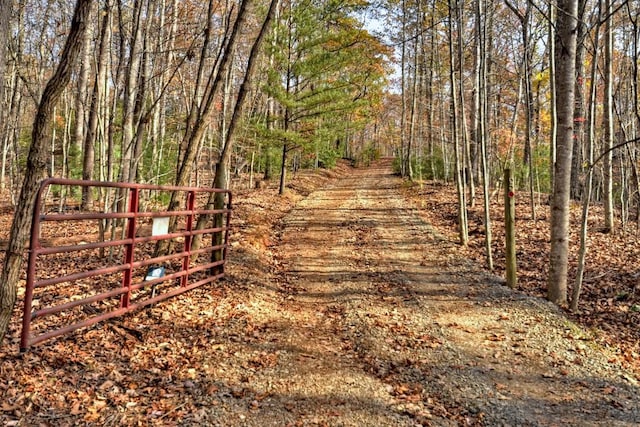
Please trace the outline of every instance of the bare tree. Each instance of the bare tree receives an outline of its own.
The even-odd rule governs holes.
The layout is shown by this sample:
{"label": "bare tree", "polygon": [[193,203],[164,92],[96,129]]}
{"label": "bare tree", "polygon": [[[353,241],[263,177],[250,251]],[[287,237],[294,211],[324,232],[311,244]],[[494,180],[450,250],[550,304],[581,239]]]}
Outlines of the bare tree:
{"label": "bare tree", "polygon": [[458,36],[461,32],[459,11],[457,0],[449,0],[449,20],[450,22],[448,35],[449,37],[448,44],[450,64],[449,77],[450,81],[451,101],[451,128],[452,142],[454,147],[455,165],[456,170],[455,172],[458,201],[459,240],[461,245],[467,245],[469,239],[465,190],[464,188],[465,184],[463,170],[463,155],[460,150],[459,121],[461,120],[458,105],[459,98],[457,92],[458,84],[456,78],[456,67],[460,65],[456,63],[456,56],[454,53],[454,43],[460,43],[460,39],[454,42],[454,21],[456,26]]}
{"label": "bare tree", "polygon": [[[0,0],[0,100],[3,94],[5,83],[4,75],[5,75],[6,52],[7,48],[7,41],[9,34],[12,0]],[[2,134],[5,129],[5,125],[4,121],[6,116],[4,114],[0,114],[0,138],[3,143],[2,175],[0,177],[0,182],[4,189],[4,179],[6,160],[6,146],[7,136]]]}
{"label": "bare tree", "polygon": [[14,216],[10,237],[0,281],[0,345],[3,340],[11,317],[17,294],[17,286],[25,249],[31,226],[35,197],[39,187],[39,183],[45,176],[47,172],[47,152],[44,145],[50,140],[48,133],[51,128],[54,109],[70,79],[76,60],[80,53],[92,2],[91,0],[78,0],[75,9],[69,33],[56,70],[48,82],[41,97],[32,130],[30,149],[27,162],[27,168],[22,188]]}
{"label": "bare tree", "polygon": [[[589,119],[587,129],[587,159],[589,163],[586,173],[584,188],[580,236],[580,248],[578,254],[578,261],[575,284],[573,286],[570,303],[570,307],[573,312],[577,311],[584,277],[585,265],[585,261],[588,247],[588,222],[589,208],[592,196],[593,184],[593,175],[594,149],[596,114],[596,89],[597,85],[593,84],[590,87],[590,92],[588,101],[589,109]],[[598,10],[599,18],[594,33],[594,56],[592,60],[590,77],[592,82],[596,81],[598,65],[598,51],[600,39],[600,31],[603,2],[608,0],[600,0]]]}
{"label": "bare tree", "polygon": [[604,174],[604,225],[607,232],[614,232],[613,197],[613,151],[610,149],[614,146],[613,115],[613,70],[612,66],[613,60],[613,33],[610,0],[605,0],[606,19],[605,24],[604,55],[604,87],[603,120],[604,134],[603,149],[606,153],[603,164]]}
{"label": "bare tree", "polygon": [[534,181],[533,159],[532,146],[532,139],[534,119],[534,96],[532,86],[533,64],[533,51],[530,31],[533,5],[528,1],[524,13],[517,8],[510,1],[505,0],[506,4],[516,16],[520,22],[523,47],[522,69],[523,73],[522,77],[523,81],[526,118],[525,121],[525,139],[524,146],[523,161],[527,166],[527,176],[529,185],[531,218],[535,220]]}
{"label": "bare tree", "polygon": [[[227,131],[226,135],[227,137],[218,161],[214,181],[214,188],[229,188],[228,173],[233,144],[236,138],[241,118],[241,113],[245,106],[255,72],[259,52],[266,34],[279,6],[280,0],[271,0],[268,11],[257,37],[252,45],[242,83],[241,83]],[[212,193],[214,205],[214,209],[220,209],[224,208],[224,193]],[[223,242],[223,233],[216,233],[214,237],[213,245],[221,245]],[[224,215],[216,215],[214,227],[223,227]],[[218,251],[213,253],[213,261],[217,261],[222,260],[223,251]],[[198,228],[203,227],[199,219],[198,224]]]}
{"label": "bare tree", "polygon": [[87,97],[90,78],[92,49],[91,50],[92,34],[92,29],[95,18],[88,21],[88,26],[82,41],[82,48],[77,83],[75,94],[75,117],[73,147],[72,153],[74,159],[73,164],[79,164],[75,160],[79,157],[82,150],[85,136],[86,128]]}
{"label": "bare tree", "polygon": [[4,76],[6,52],[7,48],[7,41],[9,33],[12,1],[10,0],[0,0],[0,91],[4,86]]}
{"label": "bare tree", "polygon": [[493,270],[492,241],[492,236],[489,193],[490,189],[490,178],[488,168],[487,144],[488,136],[486,120],[488,106],[487,85],[487,9],[485,0],[476,0],[476,22],[477,46],[476,50],[477,60],[477,67],[476,84],[478,93],[476,130],[477,142],[480,147],[481,157],[481,171],[483,190],[484,222],[485,224],[485,245],[487,265],[489,270]]}
{"label": "bare tree", "polygon": [[[97,65],[96,76],[91,96],[91,102],[89,112],[88,124],[83,144],[82,179],[86,180],[93,180],[95,153],[95,146],[97,138],[100,106],[105,95],[107,59],[107,54],[108,26],[111,9],[110,1],[107,1],[102,13],[102,18],[97,55]],[[87,209],[92,203],[92,194],[89,187],[83,187],[82,192],[82,205],[83,209]]]}
{"label": "bare tree", "polygon": [[582,193],[580,178],[580,172],[582,168],[583,147],[585,143],[585,66],[586,47],[585,42],[588,33],[587,24],[585,21],[585,12],[587,4],[587,0],[578,0],[578,12],[576,34],[577,32],[576,65],[574,123],[574,141],[572,159],[571,184],[571,190],[570,197],[575,200],[579,199]]}

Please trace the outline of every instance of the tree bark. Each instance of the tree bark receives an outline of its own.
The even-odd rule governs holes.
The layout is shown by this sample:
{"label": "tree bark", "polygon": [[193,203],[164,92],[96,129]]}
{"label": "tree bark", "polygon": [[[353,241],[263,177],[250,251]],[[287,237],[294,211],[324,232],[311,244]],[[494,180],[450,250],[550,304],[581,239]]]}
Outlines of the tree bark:
{"label": "tree bark", "polygon": [[4,73],[6,62],[7,41],[9,36],[12,0],[0,0],[0,91],[4,86]]}
{"label": "tree bark", "polygon": [[40,101],[33,126],[31,135],[32,139],[27,162],[27,168],[22,188],[14,216],[9,243],[0,282],[0,345],[6,333],[16,299],[17,283],[19,278],[24,252],[31,228],[35,197],[39,188],[39,184],[46,174],[47,157],[46,144],[49,140],[48,132],[51,128],[53,118],[53,111],[65,88],[69,83],[74,66],[82,46],[82,42],[92,4],[92,0],[77,0],[70,31],[63,49],[58,66],[46,86]]}
{"label": "tree bark", "polygon": [[[458,10],[456,0],[449,0],[449,37],[448,44],[450,64],[449,77],[450,81],[451,101],[451,116],[452,142],[454,146],[456,187],[457,191],[458,207],[459,241],[461,245],[466,246],[468,242],[468,230],[467,215],[464,185],[465,185],[463,171],[461,170],[463,166],[463,158],[459,144],[459,120],[457,87],[458,86],[455,69],[456,65],[454,50],[454,35],[453,22]],[[459,20],[456,19],[456,24],[459,25]],[[460,27],[458,26],[458,35],[460,31]]]}
{"label": "tree bark", "polygon": [[[0,97],[3,97],[4,91],[6,60],[7,40],[9,36],[12,0],[0,0]],[[9,131],[5,127],[5,120],[9,120],[9,116],[0,113],[0,140],[3,146],[2,173],[0,176],[0,187],[4,189],[5,181],[6,151],[6,144],[8,140],[8,135],[4,133]]]}
{"label": "tree bark", "polygon": [[613,182],[614,180],[613,173],[613,152],[610,148],[614,145],[613,116],[613,72],[612,68],[613,54],[613,32],[611,23],[612,17],[610,16],[611,10],[610,0],[605,0],[606,19],[605,23],[604,50],[604,81],[603,122],[604,133],[603,150],[608,151],[603,159],[604,179],[604,229],[611,234],[614,230]]}
{"label": "tree bark", "polygon": [[549,148],[549,188],[554,189],[556,155],[557,129],[556,89],[556,77],[555,52],[556,48],[555,41],[555,22],[557,14],[554,2],[549,2],[549,17],[550,21],[548,26],[549,34],[548,40],[549,44],[549,72],[550,76],[549,80],[550,92],[550,125]]}
{"label": "tree bark", "polygon": [[580,180],[580,173],[582,169],[582,160],[585,135],[585,104],[584,100],[585,96],[585,58],[586,48],[584,41],[588,31],[587,26],[583,19],[585,14],[586,0],[578,0],[577,42],[576,53],[575,105],[574,116],[574,140],[571,173],[571,190],[570,197],[576,201],[581,197],[582,191]]}
{"label": "tree bark", "polygon": [[91,69],[91,57],[92,53],[91,46],[91,29],[94,19],[91,19],[88,26],[82,41],[82,47],[80,65],[80,69],[78,73],[77,88],[75,95],[75,112],[74,135],[71,153],[72,176],[78,176],[76,168],[80,163],[78,160],[82,152],[86,129],[85,126],[86,120],[88,85],[89,87],[89,76]]}
{"label": "tree bark", "polygon": [[464,1],[457,1],[457,24],[458,28],[457,53],[457,65],[460,72],[460,76],[458,80],[459,90],[459,106],[460,140],[462,144],[462,153],[463,159],[461,163],[461,170],[463,182],[468,185],[469,191],[469,200],[464,202],[471,206],[475,206],[475,184],[472,169],[471,154],[468,131],[465,94],[464,75],[465,62],[463,29],[465,28],[464,11]]}
{"label": "tree bark", "polygon": [[[490,177],[488,167],[487,140],[488,140],[486,129],[487,106],[488,102],[487,95],[487,73],[486,18],[486,5],[484,0],[476,0],[476,27],[479,49],[477,49],[478,60],[477,81],[478,95],[477,128],[476,133],[481,154],[481,170],[483,190],[483,200],[485,231],[485,245],[487,266],[490,271],[493,271],[492,240],[492,235],[489,192],[490,188]],[[507,182],[504,183],[506,188]]]}
{"label": "tree bark", "polygon": [[[407,32],[407,11],[406,0],[402,0],[401,5],[401,11],[402,15],[401,24],[401,56],[400,60],[401,72],[401,107],[400,128],[401,160],[400,158],[401,168],[401,176],[405,178],[408,174],[411,153],[407,141],[406,123],[407,101],[407,87],[406,80],[407,70],[406,59],[407,53],[406,40],[408,39]],[[286,155],[286,153],[283,153],[283,162]]]}
{"label": "tree bark", "polygon": [[[107,51],[106,46],[110,9],[108,3],[103,11],[103,16],[100,31],[100,38],[97,55],[97,73],[92,92],[88,123],[87,129],[83,144],[83,153],[82,176],[82,180],[92,180],[94,175],[95,148],[98,126],[100,105],[104,96],[103,90],[106,77],[106,69]],[[93,195],[89,187],[82,187],[82,208],[87,210],[93,201]]]}
{"label": "tree bark", "polygon": [[139,86],[139,77],[142,58],[141,52],[142,48],[142,30],[143,0],[135,0],[133,8],[133,17],[127,67],[125,79],[123,106],[122,143],[122,152],[120,176],[120,181],[125,182],[130,182],[131,178],[131,168],[133,163],[135,139],[134,127],[136,111],[136,105],[142,90]]}
{"label": "tree bark", "polygon": [[567,277],[569,234],[569,203],[572,153],[573,145],[573,119],[575,95],[575,58],[577,41],[576,32],[577,0],[560,0],[558,4],[556,24],[556,75],[558,128],[557,143],[557,158],[554,172],[555,178],[551,206],[551,233],[550,266],[547,297],[551,301],[557,304],[565,304],[567,299]]}
{"label": "tree bark", "polygon": [[[590,165],[587,169],[583,192],[583,200],[580,236],[580,247],[578,255],[578,263],[577,267],[576,280],[572,290],[570,305],[571,310],[577,312],[583,282],[586,256],[588,248],[588,217],[593,185],[593,171],[596,109],[597,104],[596,99],[596,89],[597,85],[591,84],[588,102],[589,108],[589,118],[586,145],[587,143],[587,159]],[[594,31],[594,55],[592,62],[590,76],[592,82],[596,81],[598,66],[598,57],[600,34],[600,18],[602,15],[602,0],[600,0],[598,23]]]}

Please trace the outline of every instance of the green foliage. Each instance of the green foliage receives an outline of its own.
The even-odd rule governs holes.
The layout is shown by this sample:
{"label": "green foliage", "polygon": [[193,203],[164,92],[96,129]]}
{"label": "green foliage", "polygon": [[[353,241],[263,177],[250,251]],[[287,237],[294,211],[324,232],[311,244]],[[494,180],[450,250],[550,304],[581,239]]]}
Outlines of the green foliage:
{"label": "green foliage", "polygon": [[[445,175],[445,161],[440,147],[434,147],[433,154],[429,154],[422,156],[412,156],[411,160],[411,164],[414,175],[414,177],[420,177],[426,180],[433,180],[444,179]],[[401,159],[397,156],[394,160],[393,165],[394,173],[399,174],[401,173]]]}
{"label": "green foliage", "polygon": [[331,146],[324,144],[321,148],[318,153],[318,165],[325,168],[330,169],[334,168],[336,164],[337,159],[340,158],[340,154]]}
{"label": "green foliage", "polygon": [[320,163],[331,166],[340,155],[335,146],[335,140],[344,139],[345,134],[362,129],[381,104],[386,72],[384,62],[390,51],[367,32],[353,17],[353,13],[366,5],[360,0],[347,2],[334,0],[319,2],[303,0],[285,8],[268,42],[268,53],[272,60],[266,73],[267,79],[262,89],[266,96],[274,99],[278,107],[275,117],[252,118],[255,131],[262,138],[260,142],[276,147],[285,144],[302,150],[302,156],[303,165]]}
{"label": "green foliage", "polygon": [[399,175],[401,174],[402,164],[402,159],[399,157],[397,156],[393,158],[392,167],[392,169],[394,174]]}
{"label": "green foliage", "polygon": [[439,148],[434,150],[434,154],[425,156],[420,159],[416,158],[412,158],[412,166],[415,174],[420,176],[424,179],[431,180],[435,180],[444,179],[445,175],[445,162],[441,151]]}
{"label": "green foliage", "polygon": [[357,156],[356,163],[358,165],[369,166],[372,162],[380,159],[381,155],[380,151],[374,144],[370,142],[364,148],[361,153]]}
{"label": "green foliage", "polygon": [[[69,159],[68,166],[69,167],[68,174],[69,178],[74,178],[81,179],[82,175],[82,165],[83,161],[82,156],[82,150],[80,150],[76,144],[70,144],[69,149],[68,155]],[[62,156],[60,156],[60,161],[63,161]]]}
{"label": "green foliage", "polygon": [[[157,141],[155,150],[151,142],[144,145],[143,159],[139,172],[139,176],[145,177],[145,182],[151,182],[158,185],[169,185],[174,183],[176,170],[175,166],[177,162],[177,144],[173,138],[165,138],[165,141]],[[162,150],[162,156],[159,155],[160,150]]]}
{"label": "green foliage", "polygon": [[[537,145],[532,151],[532,160],[535,190],[546,193],[551,192],[549,156],[549,147],[546,145]],[[528,165],[524,164],[521,157],[517,157],[514,161],[511,167],[513,172],[515,187],[520,190],[529,189],[529,169]]]}

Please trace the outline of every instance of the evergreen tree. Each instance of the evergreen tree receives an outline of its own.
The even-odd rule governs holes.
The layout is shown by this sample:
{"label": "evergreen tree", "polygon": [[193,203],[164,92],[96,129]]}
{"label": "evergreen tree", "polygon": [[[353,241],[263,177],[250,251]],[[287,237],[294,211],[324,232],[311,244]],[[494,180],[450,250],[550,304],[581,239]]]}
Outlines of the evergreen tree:
{"label": "evergreen tree", "polygon": [[264,91],[276,101],[277,108],[274,115],[268,119],[272,121],[267,133],[268,139],[282,148],[280,194],[284,192],[288,154],[294,150],[303,154],[306,159],[314,159],[315,164],[334,162],[341,154],[341,143],[349,139],[349,133],[362,128],[365,121],[381,104],[386,69],[385,63],[389,50],[364,29],[353,14],[362,7],[362,3],[334,0],[318,3],[307,0],[284,2],[279,22],[272,34],[270,55],[273,59]]}

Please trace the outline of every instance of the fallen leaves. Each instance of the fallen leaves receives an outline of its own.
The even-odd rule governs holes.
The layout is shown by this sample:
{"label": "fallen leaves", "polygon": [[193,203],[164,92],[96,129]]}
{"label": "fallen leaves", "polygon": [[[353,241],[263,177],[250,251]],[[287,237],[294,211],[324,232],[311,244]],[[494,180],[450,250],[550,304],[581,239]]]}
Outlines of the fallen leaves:
{"label": "fallen leaves", "polygon": [[[487,329],[462,320],[445,321],[435,329],[416,329],[406,311],[398,310],[382,313],[362,309],[362,325],[346,321],[350,310],[328,298],[301,316],[300,299],[316,291],[299,273],[281,281],[278,273],[288,270],[290,261],[273,247],[278,231],[272,233],[271,226],[294,202],[273,203],[275,191],[237,198],[233,255],[226,280],[121,318],[121,323],[105,323],[47,343],[20,357],[11,353],[0,356],[0,424],[50,424],[49,416],[58,416],[70,425],[82,423],[121,425],[204,425],[222,422],[229,425],[261,422],[262,411],[279,410],[280,425],[337,425],[327,419],[348,416],[359,401],[333,392],[320,393],[320,402],[313,402],[303,393],[288,392],[285,375],[296,376],[334,368],[327,360],[346,364],[377,385],[381,385],[383,408],[415,425],[440,425],[437,416],[461,425],[482,425],[485,414],[480,409],[471,411],[462,403],[439,391],[446,386],[447,375],[433,382],[434,355],[455,351],[438,329],[469,341],[474,334],[485,351],[475,363],[456,358],[446,361],[447,374],[460,377],[479,372],[484,363],[483,378],[494,374],[518,355],[517,363],[529,362],[533,352],[522,343],[529,333],[527,324],[514,328],[517,316],[495,302],[465,303],[466,293],[454,308],[457,315],[477,308],[491,313]],[[354,293],[356,301],[384,301],[380,304],[416,304],[413,296],[394,294],[398,287],[409,286],[406,274],[397,266],[388,275],[369,271],[376,265],[373,260],[358,261],[351,250],[345,263],[348,271],[327,281],[334,287],[345,281],[375,281],[370,293]],[[364,242],[379,239],[352,220],[343,226],[350,227],[360,240],[351,241],[365,252]],[[635,294],[629,292],[623,298],[608,288],[606,307],[634,304]],[[566,381],[571,365],[552,364],[547,383]],[[502,376],[495,385],[498,399],[516,399],[507,393],[511,378]],[[320,416],[300,409],[320,406],[327,411]],[[457,250],[451,249],[451,260],[461,258]],[[276,372],[271,383],[258,382]],[[615,390],[604,390],[605,396],[616,397]],[[551,362],[566,355],[550,355]],[[362,406],[378,400],[366,398]],[[472,289],[481,283],[470,281]],[[626,315],[635,313],[629,305]],[[312,384],[325,391],[324,384]],[[247,242],[240,239],[249,232]],[[345,388],[360,386],[350,383]]]}
{"label": "fallen leaves", "polygon": [[[636,225],[628,222],[626,231],[619,231],[613,235],[595,231],[602,218],[602,206],[591,206],[589,244],[585,277],[580,302],[580,313],[574,318],[588,329],[603,330],[599,337],[600,342],[620,349],[620,360],[633,369],[640,377],[640,358],[629,355],[640,352],[640,330],[637,326],[640,322],[640,275],[637,261],[640,257]],[[546,283],[548,267],[549,232],[548,205],[536,205],[536,221],[531,220],[529,200],[523,197],[517,200],[516,209],[517,224],[518,278],[518,288],[531,295],[542,297],[546,296]],[[420,190],[417,186],[406,190],[405,194],[421,207],[420,212],[438,232],[448,237],[451,241],[456,241],[456,196],[454,187],[435,183],[425,183]],[[494,265],[496,274],[504,275],[505,263],[504,248],[503,208],[501,199],[493,198],[491,202]],[[573,209],[571,213],[570,263],[568,277],[571,286],[576,273],[580,209]],[[465,256],[476,260],[479,265],[485,265],[485,242],[480,234],[466,246],[457,248],[457,256]],[[468,207],[470,223],[482,219],[482,203],[476,203],[475,207]],[[508,316],[502,319],[502,314],[498,320],[508,320]]]}

